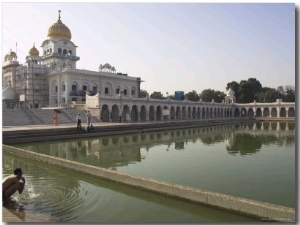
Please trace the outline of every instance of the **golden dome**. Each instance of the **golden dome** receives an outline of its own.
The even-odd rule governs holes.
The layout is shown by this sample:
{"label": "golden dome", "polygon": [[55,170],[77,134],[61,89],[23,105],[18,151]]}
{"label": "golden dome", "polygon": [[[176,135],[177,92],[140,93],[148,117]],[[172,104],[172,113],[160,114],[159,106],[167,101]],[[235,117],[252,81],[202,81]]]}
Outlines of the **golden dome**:
{"label": "golden dome", "polygon": [[30,50],[29,53],[30,56],[39,56],[39,52],[35,47],[34,45]]}
{"label": "golden dome", "polygon": [[62,22],[60,19],[60,13],[61,11],[59,9],[59,16],[58,21],[51,26],[48,30],[48,35],[46,35],[50,38],[65,38],[69,40],[71,39],[71,33],[68,27],[64,24]]}

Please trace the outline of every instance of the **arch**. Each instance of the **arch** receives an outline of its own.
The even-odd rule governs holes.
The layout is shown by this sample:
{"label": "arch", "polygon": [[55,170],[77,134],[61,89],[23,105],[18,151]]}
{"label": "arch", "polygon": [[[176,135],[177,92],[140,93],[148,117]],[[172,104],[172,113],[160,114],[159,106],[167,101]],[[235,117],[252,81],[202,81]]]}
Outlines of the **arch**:
{"label": "arch", "polygon": [[61,54],[62,53],[62,49],[60,48],[58,48],[58,54]]}
{"label": "arch", "polygon": [[280,110],[280,117],[286,117],[287,112],[286,114],[286,108],[285,107],[281,107]]}
{"label": "arch", "polygon": [[67,50],[65,48],[63,51],[63,55],[67,55]]}
{"label": "arch", "polygon": [[190,118],[191,120],[192,116],[191,107],[189,105],[188,110],[187,116],[189,120]]}
{"label": "arch", "polygon": [[68,52],[69,57],[70,56],[72,56],[72,51],[70,49]]}
{"label": "arch", "polygon": [[277,110],[274,106],[271,110],[271,117],[277,117]]}
{"label": "arch", "polygon": [[153,121],[155,119],[155,115],[154,106],[150,106],[149,111],[149,121]]}
{"label": "arch", "polygon": [[209,118],[213,118],[213,108],[211,106],[209,109]]}
{"label": "arch", "polygon": [[234,115],[235,117],[239,117],[240,115],[240,110],[237,108],[235,108],[234,111]]}
{"label": "arch", "polygon": [[127,119],[127,114],[131,115],[130,114],[130,109],[128,105],[124,105],[122,111],[122,121],[126,121]]}
{"label": "arch", "polygon": [[112,109],[110,117],[112,122],[119,122],[119,117],[120,113],[119,106],[118,107],[115,103],[112,107]]}
{"label": "arch", "polygon": [[241,111],[241,116],[243,117],[247,116],[247,112],[246,108],[242,108]]}
{"label": "arch", "polygon": [[131,121],[136,122],[138,121],[138,109],[136,105],[134,105],[132,106],[131,115]]}
{"label": "arch", "polygon": [[270,115],[270,111],[268,107],[267,107],[263,109],[263,117],[269,117]]}
{"label": "arch", "polygon": [[255,117],[262,117],[262,112],[261,108],[257,108],[255,113]]}
{"label": "arch", "polygon": [[200,119],[201,117],[201,108],[199,106],[197,109],[197,119]]}
{"label": "arch", "polygon": [[290,107],[289,109],[288,107],[288,117],[295,117],[295,108],[294,107]]}
{"label": "arch", "polygon": [[192,119],[196,119],[197,114],[196,109],[196,107],[193,107],[192,110]]}
{"label": "arch", "polygon": [[248,117],[254,117],[254,109],[253,108],[249,108],[248,113]]}
{"label": "arch", "polygon": [[185,119],[186,119],[186,109],[184,105],[182,108],[182,117],[180,118]]}
{"label": "arch", "polygon": [[100,117],[103,122],[109,122],[109,109],[108,105],[104,104],[102,107]]}
{"label": "arch", "polygon": [[162,120],[162,110],[161,106],[157,106],[156,111],[156,120],[158,121]]}
{"label": "arch", "polygon": [[181,118],[181,110],[180,106],[177,106],[176,109],[176,120],[182,119]]}
{"label": "arch", "polygon": [[140,116],[140,121],[146,121],[146,106],[142,105],[141,107]]}
{"label": "arch", "polygon": [[171,120],[175,120],[176,116],[175,115],[175,107],[173,106],[171,106],[170,114],[170,118]]}
{"label": "arch", "polygon": [[205,112],[205,117],[206,119],[209,118],[209,108],[207,106]]}

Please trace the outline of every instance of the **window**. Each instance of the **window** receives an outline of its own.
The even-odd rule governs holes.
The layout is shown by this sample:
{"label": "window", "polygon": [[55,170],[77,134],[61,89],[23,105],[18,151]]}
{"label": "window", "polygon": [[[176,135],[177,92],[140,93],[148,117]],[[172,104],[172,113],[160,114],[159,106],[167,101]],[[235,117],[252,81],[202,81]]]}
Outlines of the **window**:
{"label": "window", "polygon": [[58,50],[59,55],[60,54],[62,53],[62,49],[60,47]]}
{"label": "window", "polygon": [[76,84],[73,84],[72,87],[72,91],[76,91],[77,89]]}
{"label": "window", "polygon": [[105,94],[109,94],[109,88],[107,87],[105,87]]}
{"label": "window", "polygon": [[131,95],[135,95],[135,90],[136,89],[132,88],[131,93]]}
{"label": "window", "polygon": [[65,91],[65,84],[63,84],[62,87],[62,91]]}
{"label": "window", "polygon": [[72,101],[77,101],[77,98],[74,98],[73,96]]}
{"label": "window", "polygon": [[124,89],[124,93],[123,91],[124,95],[127,95],[127,89]]}
{"label": "window", "polygon": [[55,92],[58,92],[58,86],[55,86]]}
{"label": "window", "polygon": [[63,51],[64,56],[65,55],[67,54],[67,50],[65,48]]}
{"label": "window", "polygon": [[83,85],[83,90],[87,91],[87,85]]}
{"label": "window", "polygon": [[119,86],[116,90],[116,94],[119,94],[120,93],[120,89]]}

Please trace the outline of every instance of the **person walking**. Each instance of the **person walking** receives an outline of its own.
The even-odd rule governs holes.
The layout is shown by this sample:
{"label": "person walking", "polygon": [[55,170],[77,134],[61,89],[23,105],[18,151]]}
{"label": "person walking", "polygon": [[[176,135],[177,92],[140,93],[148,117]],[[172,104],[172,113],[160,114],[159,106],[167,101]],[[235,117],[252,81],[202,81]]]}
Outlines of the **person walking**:
{"label": "person walking", "polygon": [[53,119],[54,125],[58,125],[58,117],[57,113],[54,113]]}
{"label": "person walking", "polygon": [[91,122],[91,115],[90,111],[87,111],[86,115],[87,117],[87,126],[89,126]]}
{"label": "person walking", "polygon": [[81,116],[79,112],[76,117],[77,125],[77,130],[81,130]]}

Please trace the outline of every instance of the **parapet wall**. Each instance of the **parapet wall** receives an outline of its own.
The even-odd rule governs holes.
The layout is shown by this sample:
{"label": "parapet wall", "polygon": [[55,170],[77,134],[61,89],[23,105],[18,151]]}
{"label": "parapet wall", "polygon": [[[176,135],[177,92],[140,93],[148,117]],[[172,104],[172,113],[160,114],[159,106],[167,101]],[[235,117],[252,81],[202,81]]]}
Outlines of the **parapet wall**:
{"label": "parapet wall", "polygon": [[295,209],[272,204],[232,196],[223,194],[189,187],[137,176],[132,175],[97,167],[80,163],[58,158],[37,153],[11,146],[3,145],[3,152],[7,152],[24,157],[36,160],[41,162],[50,164],[82,173],[90,175],[97,178],[108,180],[159,194],[184,200],[199,204],[206,205],[217,208],[261,219],[263,221],[295,222]]}

